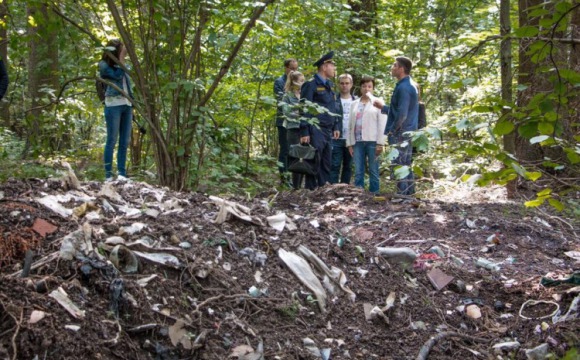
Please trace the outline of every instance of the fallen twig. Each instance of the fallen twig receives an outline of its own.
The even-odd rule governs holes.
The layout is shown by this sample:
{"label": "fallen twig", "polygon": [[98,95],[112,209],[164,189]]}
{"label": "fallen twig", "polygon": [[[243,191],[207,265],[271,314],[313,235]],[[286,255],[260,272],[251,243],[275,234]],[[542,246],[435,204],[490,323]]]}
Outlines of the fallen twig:
{"label": "fallen twig", "polygon": [[104,343],[109,343],[113,345],[115,345],[118,343],[122,330],[121,326],[118,320],[114,322],[109,320],[103,320],[103,322],[112,324],[116,324],[118,327],[118,332],[114,339],[106,340],[105,339]]}
{"label": "fallen twig", "polygon": [[17,320],[10,312],[6,312],[14,319],[16,325],[16,329],[12,337],[12,339],[13,355],[12,360],[16,360],[18,358],[17,356],[17,352],[16,339],[18,335],[22,321],[23,317],[23,309],[21,309],[20,314],[20,320]]}
{"label": "fallen twig", "polygon": [[486,342],[490,341],[486,339],[477,338],[455,332],[442,332],[431,338],[424,344],[420,350],[418,356],[417,354],[416,360],[426,360],[428,357],[430,351],[437,342],[445,338],[450,337],[458,337],[467,340],[477,342]]}

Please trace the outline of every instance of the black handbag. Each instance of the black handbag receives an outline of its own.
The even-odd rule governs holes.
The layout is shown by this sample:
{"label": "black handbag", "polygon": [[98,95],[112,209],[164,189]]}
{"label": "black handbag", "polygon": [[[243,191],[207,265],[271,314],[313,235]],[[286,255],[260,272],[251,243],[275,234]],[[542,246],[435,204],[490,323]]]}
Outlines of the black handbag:
{"label": "black handbag", "polygon": [[296,144],[290,146],[288,157],[288,170],[294,173],[309,175],[317,175],[319,166],[319,156],[316,148],[308,144],[303,145],[301,144]]}

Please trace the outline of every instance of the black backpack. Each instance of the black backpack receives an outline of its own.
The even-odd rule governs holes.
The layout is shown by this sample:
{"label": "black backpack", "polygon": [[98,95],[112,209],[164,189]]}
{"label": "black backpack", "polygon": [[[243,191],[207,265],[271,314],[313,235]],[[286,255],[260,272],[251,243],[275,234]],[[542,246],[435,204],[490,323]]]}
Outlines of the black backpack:
{"label": "black backpack", "polygon": [[102,79],[97,78],[96,81],[96,89],[97,95],[100,101],[104,104],[105,100],[105,95],[107,87],[107,84],[106,84],[100,80]]}

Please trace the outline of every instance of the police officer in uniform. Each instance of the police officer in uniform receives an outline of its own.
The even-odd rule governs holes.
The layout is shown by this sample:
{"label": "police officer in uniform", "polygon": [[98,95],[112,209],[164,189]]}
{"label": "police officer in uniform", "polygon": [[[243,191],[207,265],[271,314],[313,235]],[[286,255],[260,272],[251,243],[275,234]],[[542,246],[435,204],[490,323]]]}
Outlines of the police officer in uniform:
{"label": "police officer in uniform", "polygon": [[307,121],[301,121],[300,129],[301,135],[301,143],[309,143],[317,149],[320,159],[318,173],[316,176],[307,175],[305,181],[305,187],[312,190],[329,182],[332,157],[332,151],[331,142],[332,138],[338,139],[340,135],[339,121],[340,117],[335,98],[335,94],[332,90],[333,85],[329,78],[335,77],[335,65],[332,59],[335,52],[331,51],[312,64],[318,68],[318,73],[314,75],[313,79],[303,84],[301,91],[301,102],[309,101],[318,104],[329,111],[316,115],[304,113],[302,117],[309,118],[316,117],[318,120],[318,126],[309,124]]}

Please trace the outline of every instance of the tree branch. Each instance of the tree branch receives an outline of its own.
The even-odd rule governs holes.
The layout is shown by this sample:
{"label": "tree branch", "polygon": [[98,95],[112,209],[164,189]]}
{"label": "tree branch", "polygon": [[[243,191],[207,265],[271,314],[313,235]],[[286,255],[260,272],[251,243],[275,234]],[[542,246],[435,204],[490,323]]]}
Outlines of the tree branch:
{"label": "tree branch", "polygon": [[241,47],[243,43],[247,37],[250,31],[255,25],[256,21],[261,15],[268,5],[274,3],[276,0],[266,0],[263,6],[256,8],[252,16],[246,25],[244,29],[232,51],[224,63],[221,67],[219,72],[212,84],[204,96],[201,100],[199,104],[200,106],[204,106],[213,94],[218,85],[229,69]]}

